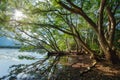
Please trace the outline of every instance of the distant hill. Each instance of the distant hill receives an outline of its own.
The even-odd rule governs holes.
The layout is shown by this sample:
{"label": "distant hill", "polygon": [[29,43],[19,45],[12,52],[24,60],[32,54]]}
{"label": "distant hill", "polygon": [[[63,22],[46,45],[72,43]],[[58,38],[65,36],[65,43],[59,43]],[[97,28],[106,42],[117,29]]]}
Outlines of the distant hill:
{"label": "distant hill", "polygon": [[2,37],[0,37],[0,48],[18,48],[22,45],[19,44],[21,43],[17,41],[6,37],[4,36]]}

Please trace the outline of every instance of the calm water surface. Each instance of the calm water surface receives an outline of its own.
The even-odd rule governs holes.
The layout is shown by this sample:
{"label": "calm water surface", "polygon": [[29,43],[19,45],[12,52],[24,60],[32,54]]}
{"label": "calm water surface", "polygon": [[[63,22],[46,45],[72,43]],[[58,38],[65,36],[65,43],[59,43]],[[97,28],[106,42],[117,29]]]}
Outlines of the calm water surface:
{"label": "calm water surface", "polygon": [[[19,52],[19,49],[0,49],[0,77],[1,77],[8,74],[9,72],[9,67],[13,65],[22,64],[30,64],[40,59],[41,58],[45,57],[44,56],[34,52]],[[20,59],[17,57],[22,55],[23,56],[32,56],[36,58],[35,60],[28,60],[24,59]]]}
{"label": "calm water surface", "polygon": [[[58,58],[55,59],[54,55],[53,57],[51,57],[42,65],[37,64],[37,66],[33,68],[32,68],[29,70],[33,69],[34,73],[33,79],[29,74],[25,74],[24,72],[19,74],[18,76],[17,74],[17,80],[49,80],[47,79],[52,80],[78,80],[80,77],[79,72],[80,74],[79,70],[80,71],[79,69],[71,66],[70,65],[78,61],[78,59],[77,58],[73,56],[74,57],[70,56],[65,56]],[[24,64],[31,64],[35,62],[38,62],[44,58],[45,58],[46,55],[44,53],[44,55],[33,52],[19,52],[19,49],[0,49],[0,78],[4,76],[9,74],[10,70],[9,67],[13,65]],[[36,58],[35,60],[20,59],[17,57],[22,55],[23,56],[32,56]],[[41,73],[40,75],[41,69],[39,71],[40,66],[42,66],[43,71],[42,72],[44,72],[44,68],[46,72],[46,70],[48,71],[46,73],[41,75]],[[54,62],[55,60],[55,63],[53,64],[52,62]],[[57,64],[55,65],[53,65],[56,63],[57,61]],[[27,69],[30,67],[31,67],[30,65]],[[7,80],[9,79],[5,79],[3,80]],[[51,69],[49,70],[46,69]],[[35,68],[35,72],[34,70]],[[40,74],[37,74],[38,73]]]}

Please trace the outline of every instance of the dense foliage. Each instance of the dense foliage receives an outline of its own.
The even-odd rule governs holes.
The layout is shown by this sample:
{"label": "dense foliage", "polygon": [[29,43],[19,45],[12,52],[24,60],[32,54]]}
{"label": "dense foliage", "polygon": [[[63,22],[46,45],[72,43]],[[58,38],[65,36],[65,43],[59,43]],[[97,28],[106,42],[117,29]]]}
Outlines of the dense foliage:
{"label": "dense foliage", "polygon": [[119,35],[120,29],[119,31],[120,15],[119,16],[120,8],[120,0],[112,0],[108,1],[104,0],[92,0],[94,1],[86,0],[71,0],[73,1],[65,0],[23,0],[25,1],[17,0],[1,0],[0,5],[0,22],[1,30],[4,31],[4,35],[18,40],[22,42],[24,46],[29,47],[23,49],[31,49],[29,50],[36,49],[41,49],[41,48],[49,52],[53,51],[57,52],[64,51],[69,52],[73,51],[81,53],[83,52],[90,53],[93,57],[97,54],[98,55],[102,53],[105,55],[106,60],[111,62],[114,63],[118,60],[117,58],[116,49],[119,50]]}

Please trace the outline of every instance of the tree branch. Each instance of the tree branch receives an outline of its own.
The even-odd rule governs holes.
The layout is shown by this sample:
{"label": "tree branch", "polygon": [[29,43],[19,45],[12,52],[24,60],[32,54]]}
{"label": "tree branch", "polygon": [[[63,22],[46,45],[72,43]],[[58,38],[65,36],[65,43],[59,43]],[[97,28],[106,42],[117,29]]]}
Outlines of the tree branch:
{"label": "tree branch", "polygon": [[106,0],[101,0],[101,2],[99,10],[99,18],[98,27],[99,35],[102,35],[104,39],[103,26],[103,14],[106,2]]}
{"label": "tree branch", "polygon": [[58,2],[58,4],[59,4],[64,8],[70,11],[71,12],[81,15],[92,27],[96,32],[97,34],[98,32],[96,23],[91,20],[93,19],[90,19],[82,9],[82,8],[79,7],[75,5],[69,0],[66,1],[74,8],[71,8],[65,4],[61,1]]}
{"label": "tree branch", "polygon": [[15,22],[26,25],[34,25],[42,27],[48,27],[59,30],[60,31],[67,34],[71,35],[76,36],[76,35],[68,31],[61,29],[60,26],[53,24],[54,25],[48,24],[42,23],[44,24],[38,23],[31,23],[27,22],[15,21]]}
{"label": "tree branch", "polygon": [[109,6],[106,8],[110,22],[111,23],[109,35],[109,40],[108,38],[109,42],[109,45],[112,46],[113,44],[114,36],[115,32],[116,22],[114,15],[110,9]]}

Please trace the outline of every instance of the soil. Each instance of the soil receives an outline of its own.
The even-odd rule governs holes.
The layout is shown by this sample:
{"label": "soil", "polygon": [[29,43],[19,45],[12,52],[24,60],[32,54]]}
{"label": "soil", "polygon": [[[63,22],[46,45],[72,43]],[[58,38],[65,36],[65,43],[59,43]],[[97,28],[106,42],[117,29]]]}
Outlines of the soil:
{"label": "soil", "polygon": [[[89,55],[85,55],[87,54],[83,55],[79,55],[81,56],[74,55],[70,56],[74,59],[78,59],[74,61],[76,62],[74,62],[66,63],[67,66],[71,66],[72,69],[70,69],[72,73],[69,80],[120,80],[120,66],[118,65],[107,65],[104,61],[102,62],[97,62],[93,67],[94,62],[95,61],[91,59],[90,60]],[[76,69],[77,73],[75,71]],[[73,77],[72,75],[73,73]],[[63,80],[65,80],[64,78]]]}

